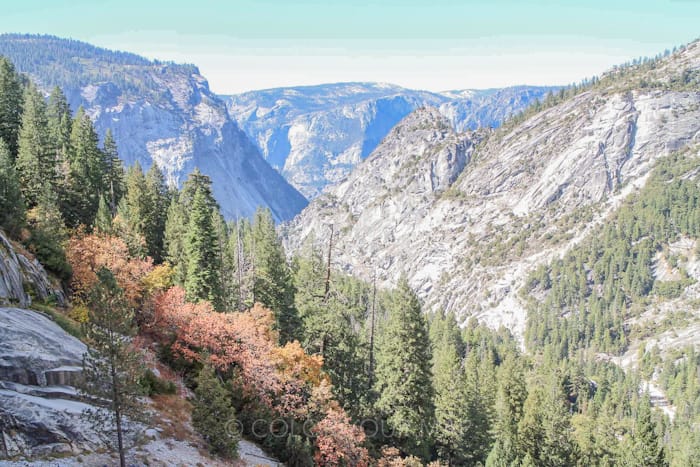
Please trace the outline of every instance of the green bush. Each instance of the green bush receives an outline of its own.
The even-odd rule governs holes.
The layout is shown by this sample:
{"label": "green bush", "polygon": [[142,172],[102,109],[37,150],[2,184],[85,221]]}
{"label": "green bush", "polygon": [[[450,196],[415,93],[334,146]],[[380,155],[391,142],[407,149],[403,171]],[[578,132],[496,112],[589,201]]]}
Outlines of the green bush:
{"label": "green bush", "polygon": [[69,334],[81,340],[83,340],[85,336],[79,324],[50,306],[34,301],[30,307],[34,310],[39,311],[45,314],[65,331]]}
{"label": "green bush", "polygon": [[171,395],[177,393],[177,386],[172,381],[168,381],[156,376],[154,372],[149,369],[147,369],[139,380],[139,384],[143,387],[144,391],[149,397],[154,395],[163,394]]}
{"label": "green bush", "polygon": [[195,390],[194,407],[192,415],[192,423],[194,427],[208,443],[212,453],[228,458],[235,458],[238,454],[238,442],[241,436],[236,429],[236,412],[232,404],[230,394],[219,379],[211,366],[205,365],[199,373],[196,379],[197,386]]}

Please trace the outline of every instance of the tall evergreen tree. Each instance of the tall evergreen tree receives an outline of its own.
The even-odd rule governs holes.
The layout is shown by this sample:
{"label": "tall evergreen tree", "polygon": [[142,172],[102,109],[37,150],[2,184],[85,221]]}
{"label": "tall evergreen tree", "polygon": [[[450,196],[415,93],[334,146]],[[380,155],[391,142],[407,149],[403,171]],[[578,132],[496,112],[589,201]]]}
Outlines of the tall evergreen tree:
{"label": "tall evergreen tree", "polygon": [[198,190],[195,194],[190,207],[189,222],[184,245],[187,263],[185,283],[185,289],[188,300],[195,302],[202,300],[209,300],[215,308],[220,309],[221,301],[220,281],[219,246],[212,222],[212,210],[207,204],[207,197],[203,190]]}
{"label": "tall evergreen tree", "polygon": [[24,225],[25,217],[25,207],[21,192],[19,181],[9,149],[2,138],[0,138],[0,226],[13,236],[19,233],[19,229]]}
{"label": "tall evergreen tree", "polygon": [[303,253],[294,260],[295,303],[302,321],[301,344],[308,353],[322,355],[324,363],[324,368],[331,379],[335,393],[346,411],[358,418],[368,413],[369,396],[368,391],[369,382],[366,367],[368,360],[368,351],[364,326],[368,310],[368,288],[355,279],[338,274],[333,274],[329,290],[326,294],[327,266],[324,262],[320,251],[313,243],[313,239],[309,239]]}
{"label": "tall evergreen tree", "polygon": [[283,246],[276,232],[273,218],[269,209],[260,208],[256,211],[252,227],[252,232],[254,271],[254,301],[262,303],[274,312],[281,344],[299,338],[299,333],[301,329],[301,322],[294,304],[294,288],[291,270],[287,262]]}
{"label": "tall evergreen tree", "polygon": [[60,199],[65,198],[70,172],[69,156],[70,152],[72,125],[72,114],[66,98],[62,91],[59,87],[55,87],[50,96],[48,101],[47,112],[49,131],[51,139],[51,146],[54,152],[53,159],[56,181],[56,190]]}
{"label": "tall evergreen tree", "polygon": [[72,227],[82,224],[88,226],[92,226],[99,204],[99,199],[104,192],[104,176],[106,169],[102,152],[98,146],[98,137],[91,120],[81,107],[76,114],[72,127],[69,159],[70,171],[67,189],[67,202],[63,210],[67,225]]}
{"label": "tall evergreen tree", "polygon": [[29,250],[33,252],[44,266],[58,275],[61,279],[68,279],[72,271],[67,261],[65,251],[63,246],[68,234],[58,207],[58,199],[55,192],[47,185],[42,191],[36,206],[28,211],[27,217],[30,233],[28,241]]}
{"label": "tall evergreen tree", "polygon": [[105,133],[102,150],[104,162],[106,168],[105,173],[104,188],[106,196],[109,202],[108,205],[113,216],[116,215],[117,207],[125,192],[125,173],[123,163],[119,157],[117,145],[110,128]]}
{"label": "tall evergreen tree", "polygon": [[236,413],[231,403],[230,394],[215,373],[214,369],[206,364],[200,371],[196,379],[194,406],[192,414],[192,425],[204,438],[209,444],[211,452],[227,458],[238,458],[238,442],[241,435],[235,430],[236,425],[232,422],[236,420]]}
{"label": "tall evergreen tree", "polygon": [[327,312],[325,289],[325,266],[321,250],[315,247],[313,238],[308,238],[301,254],[294,259],[294,266],[295,272],[294,277],[295,299],[294,301],[304,328],[302,343],[305,349],[312,353],[322,353],[327,346],[327,339],[332,330],[329,321],[329,316]]}
{"label": "tall evergreen tree", "polygon": [[392,295],[389,306],[389,316],[378,343],[375,391],[378,395],[376,407],[386,420],[397,444],[405,453],[427,458],[430,450],[429,428],[432,424],[434,413],[431,380],[431,354],[427,326],[417,297],[409,286],[406,277],[401,277],[397,289]]}
{"label": "tall evergreen tree", "polygon": [[465,389],[467,396],[468,409],[471,428],[464,449],[469,455],[470,463],[483,465],[493,444],[492,428],[494,415],[493,413],[496,393],[495,380],[495,367],[488,349],[471,349],[466,358],[464,366],[465,380]]}
{"label": "tall evergreen tree", "polygon": [[164,242],[165,258],[172,266],[174,270],[174,280],[176,284],[184,285],[187,273],[187,260],[185,248],[185,241],[188,225],[187,214],[184,207],[179,200],[179,194],[176,192],[172,194],[170,204],[167,211],[166,222],[164,232]]}
{"label": "tall evergreen tree", "polygon": [[169,202],[169,194],[164,175],[155,162],[150,168],[146,175],[146,192],[148,199],[148,203],[146,215],[146,222],[144,234],[148,254],[158,263],[163,260],[163,240]]}
{"label": "tall evergreen tree", "polygon": [[193,171],[189,174],[182,187],[180,195],[180,201],[186,209],[186,211],[189,211],[197,191],[201,191],[205,199],[208,208],[213,211],[219,211],[219,207],[213,195],[212,186],[212,182],[210,177],[201,173],[199,169],[195,167]]}
{"label": "tall evergreen tree", "polygon": [[46,112],[46,102],[35,86],[31,85],[26,90],[24,96],[24,110],[18,140],[18,152],[16,164],[24,198],[29,208],[36,206],[45,186],[53,187],[55,168]]}
{"label": "tall evergreen tree", "polygon": [[106,418],[100,409],[88,414],[103,431],[115,430],[117,437],[117,449],[122,467],[126,466],[125,455],[127,447],[123,438],[125,417],[137,420],[143,418],[143,405],[140,399],[144,391],[138,380],[144,374],[143,357],[136,352],[127,337],[135,333],[133,314],[122,290],[109,270],[102,268],[97,272],[98,282],[91,290],[88,297],[89,317],[85,324],[86,334],[90,345],[84,359],[83,370],[84,380],[82,390],[87,394],[109,402],[110,416]]}
{"label": "tall evergreen tree", "polygon": [[153,211],[146,178],[139,162],[138,161],[128,169],[125,180],[125,193],[118,205],[115,229],[119,235],[127,243],[132,254],[139,256],[145,256],[148,252],[146,237],[150,217]]}
{"label": "tall evergreen tree", "polygon": [[94,226],[97,231],[108,234],[112,233],[113,218],[107,202],[104,197],[100,197],[99,205],[95,220],[95,224]]}
{"label": "tall evergreen tree", "polygon": [[23,95],[21,81],[15,70],[14,66],[6,57],[0,56],[0,139],[4,140],[8,148],[10,155],[14,161],[18,151],[18,139],[21,123],[23,103]]}
{"label": "tall evergreen tree", "polygon": [[462,465],[472,458],[472,453],[468,451],[469,445],[469,439],[473,434],[473,428],[469,408],[469,395],[467,391],[466,380],[458,350],[458,343],[449,332],[442,332],[434,346],[433,375],[433,385],[435,396],[435,416],[434,437],[437,450],[440,459],[445,460],[451,465]]}
{"label": "tall evergreen tree", "polygon": [[509,467],[516,464],[519,460],[518,439],[518,423],[522,417],[523,407],[527,394],[524,371],[521,360],[514,356],[509,356],[499,368],[498,383],[499,387],[496,402],[496,419],[494,425],[494,445],[486,460],[486,467]]}
{"label": "tall evergreen tree", "polygon": [[657,425],[653,418],[649,394],[645,393],[638,404],[637,409],[632,436],[631,448],[626,453],[625,460],[627,465],[642,465],[652,467],[662,467],[668,465],[666,461],[665,454],[657,429]]}
{"label": "tall evergreen tree", "polygon": [[578,448],[573,441],[569,415],[565,407],[562,394],[558,390],[559,386],[554,377],[550,377],[548,381],[533,385],[523,406],[523,414],[518,426],[518,443],[520,454],[531,461],[534,465],[551,466],[574,465]]}
{"label": "tall evergreen tree", "polygon": [[254,285],[254,258],[252,233],[250,220],[243,218],[229,224],[228,231],[222,257],[224,274],[222,278],[226,310],[243,310],[251,307],[254,303],[253,297]]}

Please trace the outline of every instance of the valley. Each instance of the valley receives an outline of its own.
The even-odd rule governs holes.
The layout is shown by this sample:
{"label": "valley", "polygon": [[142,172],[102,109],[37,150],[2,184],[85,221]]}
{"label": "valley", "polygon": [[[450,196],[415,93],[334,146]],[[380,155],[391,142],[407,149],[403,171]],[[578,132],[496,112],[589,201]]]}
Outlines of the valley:
{"label": "valley", "polygon": [[700,41],[619,65],[577,84],[428,92],[368,81],[268,89],[217,96],[196,66],[162,62],[54,36],[2,34],[0,46],[0,465],[194,465],[383,466],[694,466],[700,458]]}

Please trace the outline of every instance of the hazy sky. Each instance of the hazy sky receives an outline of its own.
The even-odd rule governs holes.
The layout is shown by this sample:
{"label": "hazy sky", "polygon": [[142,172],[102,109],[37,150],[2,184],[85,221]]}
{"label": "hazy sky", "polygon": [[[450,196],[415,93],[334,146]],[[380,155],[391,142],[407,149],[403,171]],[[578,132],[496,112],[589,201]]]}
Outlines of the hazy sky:
{"label": "hazy sky", "polygon": [[182,2],[175,0],[16,0],[4,2],[0,16],[0,32],[44,33],[81,40],[112,49],[120,49],[163,60],[197,64],[214,91],[222,94],[272,87],[344,81],[372,81],[389,82],[412,88],[435,90],[496,87],[519,84],[567,84],[601,72],[611,66],[643,55],[652,55],[700,36],[700,0],[557,0],[489,0],[360,0],[356,1],[314,0],[201,0]]}

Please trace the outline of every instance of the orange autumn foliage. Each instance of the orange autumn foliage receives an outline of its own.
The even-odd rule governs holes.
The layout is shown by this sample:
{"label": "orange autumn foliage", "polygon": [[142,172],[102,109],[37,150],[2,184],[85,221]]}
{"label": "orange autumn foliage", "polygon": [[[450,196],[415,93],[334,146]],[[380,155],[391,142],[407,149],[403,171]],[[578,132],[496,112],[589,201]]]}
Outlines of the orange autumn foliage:
{"label": "orange autumn foliage", "polygon": [[313,390],[311,399],[308,405],[310,414],[319,420],[311,430],[315,436],[314,442],[316,449],[314,460],[317,465],[330,466],[367,466],[370,462],[370,457],[366,448],[362,447],[366,437],[362,428],[352,424],[349,417],[332,395],[332,388],[329,380],[324,379]]}
{"label": "orange autumn foliage", "polygon": [[317,449],[313,459],[317,465],[328,466],[368,466],[371,461],[367,449],[361,446],[365,439],[365,434],[361,427],[351,424],[349,416],[339,407],[330,407],[325,416],[313,429],[316,438],[315,443]]}
{"label": "orange autumn foliage", "polygon": [[273,329],[275,321],[271,311],[258,304],[247,312],[217,313],[206,301],[195,304],[186,302],[184,289],[174,287],[155,296],[153,300],[154,318],[148,330],[157,338],[164,342],[173,342],[172,349],[176,354],[191,360],[206,358],[218,369],[224,371],[233,370],[240,378],[239,383],[249,399],[262,404],[279,417],[301,420],[310,419],[317,421],[312,430],[315,436],[315,460],[318,465],[338,466],[343,465],[369,466],[369,453],[362,445],[365,440],[365,433],[360,427],[352,425],[348,416],[333,397],[329,377],[322,371],[323,357],[308,355],[297,341],[277,346],[278,334]]}
{"label": "orange autumn foliage", "polygon": [[277,369],[282,377],[288,379],[298,379],[307,383],[313,386],[318,386],[322,380],[328,380],[328,376],[322,372],[323,361],[323,357],[319,355],[310,355],[305,352],[298,341],[288,342],[284,347],[273,349],[272,354],[273,359],[277,362]]}
{"label": "orange autumn foliage", "polygon": [[197,360],[201,358],[201,352],[205,350],[211,363],[220,370],[227,370],[235,367],[240,373],[245,384],[245,389],[255,393],[268,405],[272,405],[273,396],[282,392],[283,382],[278,376],[273,351],[276,347],[277,335],[272,329],[274,317],[270,311],[257,304],[249,312],[225,313],[215,312],[209,303],[204,301],[194,304],[186,302],[184,290],[180,287],[174,287],[154,297],[154,322],[151,329],[166,340],[175,340],[172,348],[175,353],[189,360]]}
{"label": "orange autumn foliage", "polygon": [[97,281],[97,271],[103,267],[109,269],[114,275],[118,284],[123,290],[131,305],[135,307],[142,301],[144,294],[143,279],[153,268],[152,258],[142,259],[130,257],[127,245],[120,238],[104,234],[86,234],[83,230],[79,230],[75,235],[70,238],[66,254],[73,271],[71,286],[75,294],[79,297],[83,296]]}

